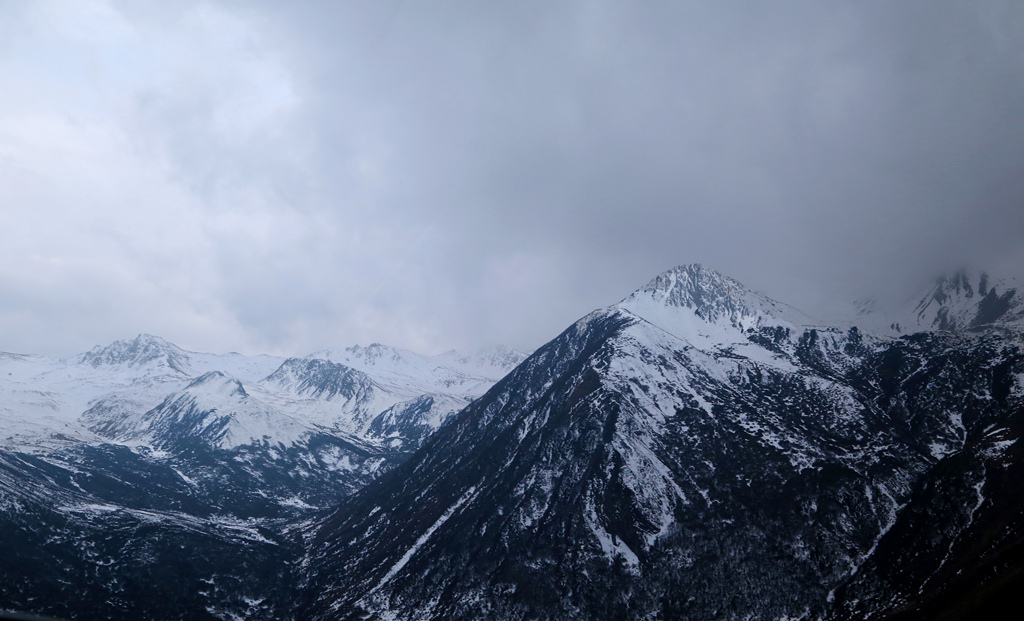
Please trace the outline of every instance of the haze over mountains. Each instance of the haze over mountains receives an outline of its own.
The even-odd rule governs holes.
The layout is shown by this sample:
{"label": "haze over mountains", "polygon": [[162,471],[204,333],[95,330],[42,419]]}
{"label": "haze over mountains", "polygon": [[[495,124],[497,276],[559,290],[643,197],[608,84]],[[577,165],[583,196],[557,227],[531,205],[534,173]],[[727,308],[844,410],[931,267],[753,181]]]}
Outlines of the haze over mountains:
{"label": "haze over mountains", "polygon": [[961,273],[935,282],[907,309],[885,310],[861,300],[847,319],[825,324],[698,264],[669,269],[620,302],[583,317],[529,357],[508,350],[424,357],[374,344],[289,359],[191,353],[147,335],[62,360],[4,354],[0,361],[3,431],[0,476],[0,533],[19,544],[3,548],[0,605],[72,617],[249,618],[337,619],[866,618],[905,613],[927,618],[942,609],[960,618],[1014,586],[1024,550],[1024,506],[1014,484],[1024,463],[1018,441],[1024,420],[1024,307],[1012,282]]}

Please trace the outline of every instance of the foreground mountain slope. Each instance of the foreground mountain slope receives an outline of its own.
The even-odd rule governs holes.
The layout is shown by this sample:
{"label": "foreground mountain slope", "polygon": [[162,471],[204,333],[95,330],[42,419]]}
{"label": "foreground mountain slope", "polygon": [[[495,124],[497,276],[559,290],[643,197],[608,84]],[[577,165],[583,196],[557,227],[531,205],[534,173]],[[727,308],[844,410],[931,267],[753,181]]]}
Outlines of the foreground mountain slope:
{"label": "foreground mountain slope", "polygon": [[126,448],[89,448],[72,465],[26,454],[0,453],[0,609],[29,610],[71,619],[171,619],[290,618],[296,577],[293,566],[301,550],[282,530],[280,521],[235,516],[246,511],[217,493],[199,494],[175,467],[144,462]]}
{"label": "foreground mountain slope", "polygon": [[[851,600],[837,600],[837,593],[853,593],[861,577],[876,574],[871,560],[890,544],[885,535],[919,505],[920,486],[994,424],[1001,424],[1021,406],[1019,338],[948,333],[898,340],[876,339],[858,332],[805,328],[799,314],[698,265],[667,272],[616,306],[589,315],[540,350],[428,440],[410,461],[366,487],[327,519],[312,536],[306,565],[307,611],[314,618],[503,619],[554,618],[791,618],[843,614]],[[889,599],[878,597],[866,604],[872,614],[893,610]],[[958,537],[965,524],[931,535],[934,539]]]}
{"label": "foreground mountain slope", "polygon": [[997,618],[1016,607],[1019,592],[1024,585],[1024,492],[1020,484],[1024,471],[1024,419],[1021,338],[996,332],[974,339],[970,346],[937,354],[904,382],[950,385],[949,375],[964,373],[985,379],[981,382],[961,381],[953,390],[971,391],[991,406],[986,410],[970,406],[974,398],[951,404],[934,403],[929,396],[909,409],[956,406],[962,422],[962,442],[919,479],[912,497],[889,532],[879,541],[876,551],[853,578],[838,592],[832,618],[955,619]]}

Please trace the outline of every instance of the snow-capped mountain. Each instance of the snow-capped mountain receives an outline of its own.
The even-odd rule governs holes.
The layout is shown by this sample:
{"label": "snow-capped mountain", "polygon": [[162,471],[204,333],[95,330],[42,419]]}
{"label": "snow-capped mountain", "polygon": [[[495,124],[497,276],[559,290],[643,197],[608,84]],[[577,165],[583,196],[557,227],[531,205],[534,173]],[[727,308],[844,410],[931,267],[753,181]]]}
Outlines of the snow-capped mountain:
{"label": "snow-capped mountain", "polygon": [[[684,266],[665,273],[620,303],[586,316],[546,345],[435,433],[411,459],[350,498],[310,534],[304,614],[313,618],[494,619],[725,619],[864,618],[935,606],[990,575],[1013,576],[1020,568],[1021,503],[996,497],[1011,491],[1007,470],[1021,468],[1018,419],[1024,409],[1024,341],[1014,331],[925,332],[902,338],[867,338],[858,328],[809,328],[800,314],[700,266]],[[900,574],[886,559],[911,558],[914,570]],[[943,570],[945,582],[929,582]]]}
{"label": "snow-capped mountain", "polygon": [[329,360],[364,372],[374,377],[378,383],[393,392],[412,396],[424,394],[448,394],[461,396],[471,399],[481,395],[525,358],[526,354],[502,347],[487,349],[472,355],[451,351],[433,356],[425,356],[375,343],[367,347],[356,346],[345,349],[326,350],[312,354],[309,358]]}
{"label": "snow-capped mountain", "polygon": [[199,442],[219,449],[232,449],[244,445],[267,443],[292,445],[313,431],[310,427],[274,409],[248,394],[240,381],[217,371],[211,371],[194,380],[183,389],[166,397],[160,405],[148,411],[119,420],[117,427],[108,427],[109,432],[117,437],[137,441],[161,448],[170,448],[177,444]]}
{"label": "snow-capped mountain", "polygon": [[[244,436],[248,441],[293,444],[304,435],[297,430],[336,432],[389,443],[393,448],[409,443],[399,428],[372,422],[380,414],[394,420],[396,411],[415,409],[427,399],[434,404],[415,421],[410,421],[417,439],[485,390],[526,356],[503,348],[472,357],[452,352],[431,357],[379,345],[324,351],[305,358],[286,359],[269,356],[218,355],[189,352],[148,334],[63,359],[0,353],[0,423],[0,446],[18,450],[48,450],[68,442],[95,444],[111,441],[160,445],[174,437],[173,425],[156,423],[164,413],[155,409],[176,392],[197,393],[199,385],[190,385],[211,372],[234,382],[231,389],[211,392],[203,397],[206,409],[235,424],[226,435],[208,434],[214,445],[237,445]],[[245,404],[260,404],[264,411],[259,435],[239,431],[242,417],[253,420],[252,413],[234,397],[245,393]],[[386,427],[389,433],[382,436],[379,430]]]}
{"label": "snow-capped mountain", "polygon": [[135,339],[115,342],[105,347],[97,347],[87,353],[63,359],[0,353],[0,446],[16,450],[48,450],[71,443],[100,444],[112,437],[103,430],[120,418],[144,412],[156,406],[170,393],[181,389],[203,373],[216,370],[225,372],[244,381],[256,381],[270,373],[280,365],[283,359],[266,356],[215,355],[187,352],[157,337],[139,334]]}
{"label": "snow-capped mountain", "polygon": [[259,385],[275,395],[285,395],[290,403],[278,400],[282,407],[323,425],[400,450],[414,449],[449,417],[478,397],[525,358],[525,354],[501,346],[470,355],[451,351],[434,356],[425,356],[375,343],[367,347],[355,347],[317,352],[303,359],[290,359]]}
{"label": "snow-capped mountain", "polygon": [[799,311],[748,289],[736,281],[698,264],[677,267],[660,275],[619,303],[616,309],[632,314],[708,354],[751,356],[775,360],[778,352],[766,343],[789,338],[815,322]]}
{"label": "snow-capped mountain", "polygon": [[[268,356],[214,355],[186,351],[157,337],[143,335],[63,359],[0,353],[0,576],[0,607],[92,618],[288,618],[296,577],[290,566],[300,553],[288,523],[350,494],[403,460],[431,431],[496,380],[487,378],[501,364],[514,365],[516,354],[496,364],[457,354],[443,354],[481,372],[468,373],[408,352],[392,351],[418,364],[366,365],[366,372],[318,357],[284,359]],[[75,597],[51,597],[72,584]],[[388,349],[377,344],[362,351]]]}
{"label": "snow-capped mountain", "polygon": [[131,341],[117,341],[107,346],[99,346],[77,357],[76,362],[96,367],[149,367],[153,369],[165,369],[185,375],[190,375],[190,363],[188,355],[178,347],[154,336],[142,334]]}
{"label": "snow-capped mountain", "polygon": [[994,328],[1024,328],[1024,298],[1017,294],[1018,285],[1015,279],[992,279],[984,272],[972,274],[962,269],[951,276],[942,276],[921,291],[900,308],[892,309],[885,308],[872,298],[864,298],[856,302],[856,317],[851,321],[866,329],[883,334],[895,335],[934,330],[949,331],[984,330]]}

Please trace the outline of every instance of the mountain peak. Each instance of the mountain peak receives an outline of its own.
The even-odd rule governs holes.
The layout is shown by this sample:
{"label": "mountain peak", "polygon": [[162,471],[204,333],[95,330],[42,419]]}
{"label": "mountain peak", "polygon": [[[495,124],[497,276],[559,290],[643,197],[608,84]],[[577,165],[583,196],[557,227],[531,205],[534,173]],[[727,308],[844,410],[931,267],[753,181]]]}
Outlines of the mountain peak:
{"label": "mountain peak", "polygon": [[354,399],[363,393],[367,393],[373,390],[374,383],[371,377],[364,372],[325,358],[308,358],[289,358],[273,373],[263,380],[263,384],[275,384],[281,388],[293,390],[307,397],[331,399],[339,396],[345,399]]}
{"label": "mountain peak", "polygon": [[937,277],[923,286],[899,304],[884,304],[871,297],[864,297],[855,301],[849,317],[844,320],[845,326],[854,325],[871,333],[890,336],[936,330],[952,332],[970,331],[992,327],[1021,329],[1024,325],[1024,296],[1018,295],[1019,286],[1013,278],[993,278],[987,272],[962,269]]}
{"label": "mountain peak", "polygon": [[402,356],[398,349],[377,342],[373,342],[369,346],[363,347],[356,345],[345,349],[350,355],[365,361],[366,364],[373,365],[383,361],[398,362],[402,360]]}
{"label": "mountain peak", "polygon": [[106,346],[97,346],[79,357],[78,362],[96,367],[104,365],[123,365],[131,367],[143,366],[147,364],[164,365],[183,373],[187,373],[188,358],[186,353],[176,346],[159,337],[143,333],[130,340],[118,340]]}
{"label": "mountain peak", "polygon": [[[784,319],[794,311],[700,265],[670,269],[615,306],[588,315],[539,350],[440,429],[404,464],[340,505],[313,533],[304,569],[312,618],[752,618],[865,618],[883,615],[925,591],[959,587],[959,571],[939,572],[950,558],[983,577],[970,544],[1020,507],[998,501],[1013,477],[985,478],[990,464],[1016,468],[1008,451],[1018,434],[998,425],[1019,411],[1019,343],[1009,338],[977,346],[963,338],[861,340],[860,332],[823,326],[807,331]],[[966,296],[965,280],[959,279],[949,290]],[[984,300],[1008,295],[985,287]],[[858,307],[869,314],[876,304],[865,298]]]}
{"label": "mountain peak", "polygon": [[996,323],[1005,324],[1024,318],[1024,304],[1016,294],[1016,283],[1012,280],[998,280],[990,278],[986,272],[971,274],[964,270],[960,270],[949,276],[940,277],[915,306],[914,311],[918,326],[922,328],[954,331],[985,326]]}
{"label": "mountain peak", "polygon": [[192,381],[185,389],[186,392],[192,392],[215,393],[223,395],[236,395],[240,397],[245,397],[249,395],[245,390],[240,381],[220,371],[212,371],[204,374]]}
{"label": "mountain peak", "polygon": [[649,297],[659,300],[665,305],[691,308],[700,316],[708,320],[714,320],[715,310],[720,309],[722,301],[737,302],[749,291],[738,282],[698,263],[676,266],[657,276],[630,296],[627,300],[642,297]]}
{"label": "mountain peak", "polygon": [[737,281],[697,263],[675,267],[659,275],[622,301],[620,307],[655,323],[654,317],[661,316],[676,309],[687,309],[702,322],[738,329],[742,331],[768,324],[788,323],[795,326],[809,323],[808,318],[795,309],[771,299],[746,287]]}

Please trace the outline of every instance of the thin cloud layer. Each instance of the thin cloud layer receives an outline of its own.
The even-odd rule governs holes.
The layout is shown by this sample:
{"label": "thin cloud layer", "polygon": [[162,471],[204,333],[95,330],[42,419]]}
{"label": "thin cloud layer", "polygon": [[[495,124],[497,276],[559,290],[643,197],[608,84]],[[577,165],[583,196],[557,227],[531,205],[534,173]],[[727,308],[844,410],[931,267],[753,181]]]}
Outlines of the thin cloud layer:
{"label": "thin cloud layer", "polygon": [[140,332],[156,333],[191,349],[302,354],[319,348],[379,341],[427,352],[499,342],[534,348],[590,309],[612,303],[671,265],[699,261],[814,314],[868,293],[895,298],[942,271],[966,265],[1024,277],[1024,10],[1018,3],[790,3],[779,5],[599,2],[521,3],[91,2],[0,3],[0,206],[0,350],[66,354]]}

